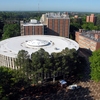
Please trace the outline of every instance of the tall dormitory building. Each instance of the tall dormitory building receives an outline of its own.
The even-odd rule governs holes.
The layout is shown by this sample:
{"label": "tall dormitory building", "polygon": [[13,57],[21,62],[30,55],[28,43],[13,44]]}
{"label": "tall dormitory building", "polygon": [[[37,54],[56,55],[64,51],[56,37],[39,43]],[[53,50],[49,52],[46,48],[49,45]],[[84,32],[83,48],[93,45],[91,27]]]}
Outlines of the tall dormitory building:
{"label": "tall dormitory building", "polygon": [[96,24],[97,18],[94,14],[90,14],[92,15],[86,17],[86,22],[91,22],[95,24]]}
{"label": "tall dormitory building", "polygon": [[54,35],[66,37],[69,37],[69,33],[70,21],[69,15],[64,13],[60,14],[62,13],[45,13],[47,14],[43,14],[40,19],[40,22],[39,22],[34,19],[29,22],[30,23],[25,23],[21,21],[21,35]]}

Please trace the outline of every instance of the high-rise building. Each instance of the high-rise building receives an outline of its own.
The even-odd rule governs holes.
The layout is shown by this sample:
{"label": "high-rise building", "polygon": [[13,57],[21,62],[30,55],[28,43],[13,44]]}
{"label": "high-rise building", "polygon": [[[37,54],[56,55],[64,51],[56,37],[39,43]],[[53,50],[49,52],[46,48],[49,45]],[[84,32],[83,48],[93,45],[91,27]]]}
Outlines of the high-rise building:
{"label": "high-rise building", "polygon": [[91,22],[95,24],[97,19],[97,18],[94,14],[90,14],[92,15],[86,17],[86,22]]}
{"label": "high-rise building", "polygon": [[47,14],[43,14],[40,20],[41,22],[42,23],[47,26],[47,33],[45,34],[50,35],[56,35],[65,37],[69,37],[69,30],[70,22],[69,15],[64,13],[60,14],[61,13],[45,13]]}
{"label": "high-rise building", "polygon": [[32,20],[28,23],[24,23],[22,20],[20,23],[21,35],[53,35],[65,37],[69,37],[69,33],[70,21],[69,15],[65,13],[59,14],[61,13],[45,13],[47,14],[43,14],[40,19],[40,22],[34,19],[30,19]]}
{"label": "high-rise building", "polygon": [[87,16],[86,18],[86,22],[90,22],[90,16]]}

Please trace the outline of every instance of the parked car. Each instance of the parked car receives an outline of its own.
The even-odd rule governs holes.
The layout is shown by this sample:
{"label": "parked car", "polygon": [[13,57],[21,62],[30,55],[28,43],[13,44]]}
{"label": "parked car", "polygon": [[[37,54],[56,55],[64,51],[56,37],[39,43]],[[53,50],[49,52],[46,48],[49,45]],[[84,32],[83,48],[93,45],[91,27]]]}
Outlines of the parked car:
{"label": "parked car", "polygon": [[66,86],[67,82],[65,80],[61,80],[59,81],[61,85],[61,87]]}
{"label": "parked car", "polygon": [[79,86],[78,86],[76,84],[70,85],[66,88],[72,90],[79,89],[81,87]]}

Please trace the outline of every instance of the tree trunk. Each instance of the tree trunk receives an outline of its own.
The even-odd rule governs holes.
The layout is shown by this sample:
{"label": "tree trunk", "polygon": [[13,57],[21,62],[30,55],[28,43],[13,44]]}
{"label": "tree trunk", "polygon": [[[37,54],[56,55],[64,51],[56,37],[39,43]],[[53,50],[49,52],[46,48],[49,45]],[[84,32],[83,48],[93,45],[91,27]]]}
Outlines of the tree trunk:
{"label": "tree trunk", "polygon": [[53,78],[53,83],[55,83],[55,74]]}

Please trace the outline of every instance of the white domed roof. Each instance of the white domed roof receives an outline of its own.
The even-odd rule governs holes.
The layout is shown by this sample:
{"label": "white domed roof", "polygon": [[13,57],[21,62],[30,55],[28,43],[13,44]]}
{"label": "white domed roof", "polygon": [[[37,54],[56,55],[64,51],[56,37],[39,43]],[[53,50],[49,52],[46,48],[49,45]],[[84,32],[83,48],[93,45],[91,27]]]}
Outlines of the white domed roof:
{"label": "white domed roof", "polygon": [[73,48],[77,50],[79,49],[79,44],[76,42],[70,39],[63,37],[58,36],[42,35],[30,35],[26,36],[20,36],[7,39],[0,41],[0,54],[3,55],[15,58],[17,55],[19,51],[20,50],[24,50],[28,51],[30,55],[34,52],[35,52],[41,48],[42,48],[50,54],[53,52],[60,52],[67,47],[67,48],[71,49]]}
{"label": "white domed roof", "polygon": [[26,45],[36,47],[45,46],[49,44],[50,43],[46,40],[34,39],[36,40],[31,40],[26,42]]}

